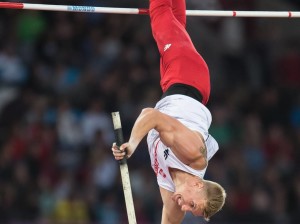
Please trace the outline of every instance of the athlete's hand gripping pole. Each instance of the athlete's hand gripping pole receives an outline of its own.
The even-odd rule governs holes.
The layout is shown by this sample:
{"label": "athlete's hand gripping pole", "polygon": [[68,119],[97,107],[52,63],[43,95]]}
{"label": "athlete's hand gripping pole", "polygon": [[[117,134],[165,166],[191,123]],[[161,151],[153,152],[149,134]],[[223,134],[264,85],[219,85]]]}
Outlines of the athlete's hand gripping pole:
{"label": "athlete's hand gripping pole", "polygon": [[[126,157],[125,157],[121,160],[119,160],[121,175],[122,182],[123,186],[123,190],[125,199],[127,213],[128,219],[129,224],[136,224],[136,221],[135,212],[132,194],[130,180]],[[122,129],[120,116],[119,112],[112,112],[112,117],[114,128],[114,130],[116,141],[117,146],[119,147],[124,143],[124,139]]]}

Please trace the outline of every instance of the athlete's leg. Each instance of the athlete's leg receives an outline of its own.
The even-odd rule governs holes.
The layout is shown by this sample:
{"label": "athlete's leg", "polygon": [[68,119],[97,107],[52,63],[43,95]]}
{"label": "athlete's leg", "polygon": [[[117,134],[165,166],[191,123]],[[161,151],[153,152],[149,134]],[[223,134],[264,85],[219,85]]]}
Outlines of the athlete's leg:
{"label": "athlete's leg", "polygon": [[[207,102],[209,96],[210,88],[209,74],[207,66],[205,62],[194,46],[189,35],[184,27],[185,21],[182,16],[185,12],[185,7],[184,0],[150,0],[150,14],[152,33],[158,47],[161,57],[160,69],[161,77],[160,83],[164,93],[172,84],[179,83],[190,85],[199,90],[203,97],[203,103]],[[176,18],[173,11],[174,8],[179,19]],[[171,5],[176,1],[176,6]]]}
{"label": "athlete's leg", "polygon": [[185,8],[185,2],[183,5],[184,0],[175,0],[178,1],[183,1],[180,3],[176,4],[176,15],[178,15],[179,21],[175,16],[172,10],[173,8],[172,3],[173,0],[150,0],[150,15],[152,31],[153,36],[157,43],[160,54],[162,55],[164,51],[166,45],[171,43],[173,44],[178,43],[178,45],[184,45],[185,47],[189,46],[193,47],[193,45],[188,34],[187,33],[184,26],[185,22],[182,15],[182,9]]}

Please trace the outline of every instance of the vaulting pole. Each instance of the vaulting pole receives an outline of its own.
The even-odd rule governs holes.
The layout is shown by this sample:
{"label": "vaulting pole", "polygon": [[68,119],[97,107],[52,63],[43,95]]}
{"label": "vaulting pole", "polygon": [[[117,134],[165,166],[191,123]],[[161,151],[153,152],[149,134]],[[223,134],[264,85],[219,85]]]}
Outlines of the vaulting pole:
{"label": "vaulting pole", "polygon": [[[124,157],[123,159],[119,161],[121,176],[122,182],[125,201],[127,213],[128,221],[129,224],[137,224],[136,219],[134,205],[131,187],[129,173],[127,162],[127,159]],[[116,143],[118,147],[122,145],[124,143],[124,139],[122,129],[121,120],[119,112],[112,112],[112,117],[116,142]]]}

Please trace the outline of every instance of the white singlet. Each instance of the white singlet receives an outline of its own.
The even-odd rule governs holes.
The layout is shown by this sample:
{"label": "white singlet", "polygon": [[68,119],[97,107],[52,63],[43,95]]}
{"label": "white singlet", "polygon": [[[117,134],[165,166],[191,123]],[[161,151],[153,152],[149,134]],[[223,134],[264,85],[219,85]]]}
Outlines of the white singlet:
{"label": "white singlet", "polygon": [[[218,144],[216,141],[208,132],[212,119],[210,111],[201,103],[190,97],[178,94],[174,94],[161,99],[154,108],[176,119],[192,130],[200,132],[205,140],[205,142],[207,149],[207,160],[209,161],[219,148]],[[151,165],[157,177],[157,181],[159,186],[171,192],[175,192],[175,186],[169,172],[169,168],[175,168],[199,177],[203,179],[206,169],[200,170],[196,170],[184,164],[176,157],[171,148],[169,148],[162,143],[160,139],[159,134],[156,130],[152,129],[148,134],[147,139],[149,153],[151,161]]]}

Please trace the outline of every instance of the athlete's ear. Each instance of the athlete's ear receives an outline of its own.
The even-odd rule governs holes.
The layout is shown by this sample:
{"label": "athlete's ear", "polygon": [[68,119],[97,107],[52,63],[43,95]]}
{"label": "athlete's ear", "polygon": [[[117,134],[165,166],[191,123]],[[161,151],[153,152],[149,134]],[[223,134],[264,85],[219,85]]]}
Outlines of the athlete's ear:
{"label": "athlete's ear", "polygon": [[201,180],[197,177],[196,177],[194,182],[194,186],[196,186],[200,189],[204,187],[204,181]]}

